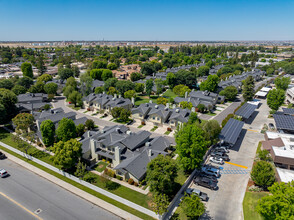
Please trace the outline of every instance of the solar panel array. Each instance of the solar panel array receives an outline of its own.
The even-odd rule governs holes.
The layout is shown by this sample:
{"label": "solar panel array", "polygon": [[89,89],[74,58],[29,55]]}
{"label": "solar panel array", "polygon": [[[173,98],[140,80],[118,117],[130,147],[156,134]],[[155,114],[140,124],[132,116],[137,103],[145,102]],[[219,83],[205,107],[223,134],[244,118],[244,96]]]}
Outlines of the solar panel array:
{"label": "solar panel array", "polygon": [[289,115],[275,114],[273,115],[276,125],[277,129],[285,130],[294,131],[294,116]]}
{"label": "solar panel array", "polygon": [[244,124],[244,122],[231,118],[226,124],[222,130],[219,136],[221,140],[222,140],[227,143],[233,145],[235,144],[242,130],[242,128]]}
{"label": "solar panel array", "polygon": [[252,104],[246,103],[238,109],[235,114],[242,117],[242,118],[247,119],[250,117],[257,107],[257,106]]}
{"label": "solar panel array", "polygon": [[288,108],[282,108],[284,114],[290,115],[294,115],[294,109]]}

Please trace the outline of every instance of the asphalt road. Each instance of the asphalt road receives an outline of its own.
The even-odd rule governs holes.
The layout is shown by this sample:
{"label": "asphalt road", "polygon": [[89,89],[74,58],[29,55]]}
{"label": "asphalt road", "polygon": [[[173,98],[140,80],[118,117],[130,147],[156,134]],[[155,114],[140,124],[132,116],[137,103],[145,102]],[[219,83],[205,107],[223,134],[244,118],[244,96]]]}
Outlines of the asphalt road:
{"label": "asphalt road", "polygon": [[[0,160],[0,168],[4,168],[9,172],[11,176],[4,178],[0,178],[0,219],[15,220],[47,219],[54,220],[79,220],[83,219],[92,220],[116,220],[120,218],[95,205],[94,205],[56,185],[44,179],[11,161],[8,159]],[[35,212],[39,209],[39,213]]]}
{"label": "asphalt road", "polygon": [[[89,119],[92,119],[95,123],[97,125],[101,128],[108,126],[121,125],[121,124],[110,121],[104,120],[94,116],[87,115],[77,111],[74,112],[78,113],[77,114],[77,118],[86,117]],[[65,105],[64,98],[61,97],[53,103],[54,107],[57,108],[61,108],[66,112],[75,111],[72,109],[70,108]],[[168,140],[174,145],[175,145],[175,141],[174,137],[172,137],[164,135],[154,132],[148,131],[152,133],[151,137],[162,136],[163,136]],[[142,131],[142,129],[137,128],[130,126],[128,126],[132,132],[135,132]]]}

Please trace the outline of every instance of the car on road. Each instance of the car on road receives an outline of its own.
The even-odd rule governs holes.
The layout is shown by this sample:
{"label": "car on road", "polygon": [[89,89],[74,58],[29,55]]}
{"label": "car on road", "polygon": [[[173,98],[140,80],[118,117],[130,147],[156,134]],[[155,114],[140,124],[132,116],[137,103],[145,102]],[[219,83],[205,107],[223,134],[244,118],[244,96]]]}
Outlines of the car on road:
{"label": "car on road", "polygon": [[216,190],[217,188],[217,184],[209,179],[210,178],[202,177],[196,176],[198,177],[195,177],[193,181],[195,185],[199,185],[210,189],[212,190]]}
{"label": "car on road", "polygon": [[269,127],[272,131],[273,130],[275,129],[275,125],[274,127],[273,123],[269,123]]}
{"label": "car on road", "polygon": [[0,151],[0,159],[5,159],[6,158],[5,154]]}
{"label": "car on road", "polygon": [[222,165],[223,163],[224,165],[224,162],[222,158],[218,157],[210,157],[209,160],[211,162]]}
{"label": "car on road", "polygon": [[0,169],[0,174],[1,178],[3,178],[9,175],[7,171],[4,169]]}
{"label": "car on road", "polygon": [[208,166],[204,166],[201,168],[202,172],[203,172],[209,175],[211,175],[216,177],[220,177],[220,170],[215,168],[216,167]]}
{"label": "car on road", "polygon": [[190,195],[195,194],[203,201],[208,201],[208,195],[205,193],[200,191],[200,190],[193,188],[188,188],[186,191],[187,194]]}

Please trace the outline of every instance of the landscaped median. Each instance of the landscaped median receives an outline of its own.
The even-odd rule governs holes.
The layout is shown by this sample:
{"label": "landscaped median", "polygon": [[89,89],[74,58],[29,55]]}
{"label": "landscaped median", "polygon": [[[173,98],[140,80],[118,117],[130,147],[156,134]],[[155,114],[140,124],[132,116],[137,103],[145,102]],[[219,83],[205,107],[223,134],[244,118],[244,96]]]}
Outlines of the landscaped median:
{"label": "landscaped median", "polygon": [[[110,192],[103,189],[94,185],[79,179],[78,178],[63,171],[58,168],[51,165],[46,161],[51,161],[45,157],[41,157],[40,160],[25,154],[24,152],[17,150],[16,144],[12,139],[12,135],[8,133],[4,136],[2,135],[6,132],[1,129],[1,135],[0,140],[7,143],[0,143],[1,144],[0,148],[10,154],[56,177],[98,198],[119,208],[139,217],[143,219],[148,219],[157,218],[157,215],[152,211],[144,207],[148,200],[148,196],[142,194],[122,186],[119,187],[119,190],[115,190],[114,192]],[[38,154],[46,154],[41,151],[36,149],[36,151],[39,151]],[[138,200],[137,204],[130,200]],[[129,200],[121,197],[134,198]],[[31,159],[27,159],[28,156]]]}

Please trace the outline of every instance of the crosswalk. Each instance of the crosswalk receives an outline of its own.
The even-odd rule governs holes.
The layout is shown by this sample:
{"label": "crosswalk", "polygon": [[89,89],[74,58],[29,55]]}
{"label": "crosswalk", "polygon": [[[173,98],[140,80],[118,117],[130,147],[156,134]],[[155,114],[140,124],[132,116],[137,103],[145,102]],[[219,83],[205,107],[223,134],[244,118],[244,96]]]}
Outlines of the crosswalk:
{"label": "crosswalk", "polygon": [[250,170],[246,169],[223,169],[225,170],[220,170],[220,174],[246,174],[250,173]]}

